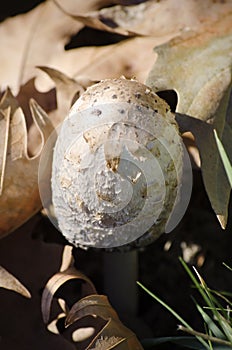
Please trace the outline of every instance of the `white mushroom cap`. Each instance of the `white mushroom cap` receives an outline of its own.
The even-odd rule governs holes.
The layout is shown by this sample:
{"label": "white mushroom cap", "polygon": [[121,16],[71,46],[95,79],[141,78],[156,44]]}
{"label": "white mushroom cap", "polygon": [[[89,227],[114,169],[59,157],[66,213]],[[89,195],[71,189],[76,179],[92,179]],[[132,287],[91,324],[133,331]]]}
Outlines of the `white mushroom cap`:
{"label": "white mushroom cap", "polygon": [[178,199],[181,182],[183,163],[183,148],[177,125],[168,105],[148,87],[134,80],[120,79],[107,79],[89,88],[76,102],[62,125],[54,151],[52,178],[53,203],[60,230],[70,243],[76,246],[101,248],[134,247],[147,244],[162,234]]}

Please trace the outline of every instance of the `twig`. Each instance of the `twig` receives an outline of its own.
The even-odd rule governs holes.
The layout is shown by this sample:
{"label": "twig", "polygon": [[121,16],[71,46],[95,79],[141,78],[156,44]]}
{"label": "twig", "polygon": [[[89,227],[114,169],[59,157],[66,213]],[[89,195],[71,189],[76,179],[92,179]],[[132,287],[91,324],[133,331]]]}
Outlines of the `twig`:
{"label": "twig", "polygon": [[179,325],[177,329],[185,332],[191,335],[198,336],[196,337],[201,337],[206,340],[211,341],[215,343],[216,343],[232,347],[232,346],[231,342],[218,338],[212,336],[199,332],[196,331],[185,327],[181,325]]}

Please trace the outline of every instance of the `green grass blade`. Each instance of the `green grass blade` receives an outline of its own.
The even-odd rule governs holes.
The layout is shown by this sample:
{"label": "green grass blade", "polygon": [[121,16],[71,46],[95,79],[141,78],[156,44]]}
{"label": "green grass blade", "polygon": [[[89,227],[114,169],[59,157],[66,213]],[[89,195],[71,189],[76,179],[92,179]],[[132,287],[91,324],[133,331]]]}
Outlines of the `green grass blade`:
{"label": "green grass blade", "polygon": [[227,318],[227,314],[226,310],[225,310],[214,296],[210,293],[210,289],[207,286],[201,277],[197,272],[200,283],[197,280],[187,265],[183,260],[181,257],[180,260],[183,266],[198,289],[206,303],[211,310],[221,329],[224,333],[226,337],[232,345],[232,330],[231,326],[228,322]]}
{"label": "green grass blade", "polygon": [[197,308],[203,319],[207,325],[208,329],[211,331],[214,336],[219,338],[224,339],[225,337],[225,335],[224,334],[212,319],[203,309],[196,301],[195,304]]}
{"label": "green grass blade", "polygon": [[202,297],[206,303],[212,311],[216,317],[218,312],[217,309],[218,309],[222,310],[223,308],[216,298],[214,297],[210,291],[210,290],[196,269],[195,270],[195,274],[196,272],[198,278],[200,282],[199,283],[197,279],[194,275],[183,259],[180,257],[179,259],[182,265],[192,280],[198,290],[202,296]]}
{"label": "green grass blade", "polygon": [[222,264],[231,271],[232,271],[232,268],[225,263]]}
{"label": "green grass blade", "polygon": [[226,319],[221,315],[219,313],[220,323],[222,328],[227,338],[231,344],[232,347],[232,328],[230,324],[227,319]]}
{"label": "green grass blade", "polygon": [[[169,311],[175,318],[179,321],[187,328],[191,330],[193,330],[191,326],[178,314],[169,306],[163,301],[158,297],[150,291],[144,286],[139,282],[137,280],[137,284],[153,298]],[[206,349],[210,350],[210,348],[207,342],[200,337],[197,336],[196,338],[199,340]]]}
{"label": "green grass blade", "polygon": [[215,295],[225,302],[226,302],[227,305],[231,305],[232,307],[232,301],[229,300],[228,297],[232,298],[230,297],[232,297],[232,293],[223,291],[218,291],[211,289],[210,288],[210,292],[214,295]]}
{"label": "green grass blade", "polygon": [[[190,277],[196,287],[200,293],[202,297],[208,306],[213,310],[216,308],[208,292],[207,287],[205,283],[199,274],[198,275],[199,280],[200,278],[200,282],[199,284],[198,280],[187,265],[184,260],[180,257],[179,259],[182,265]],[[195,272],[197,272],[196,269]]]}
{"label": "green grass blade", "polygon": [[231,187],[232,189],[232,166],[228,157],[226,153],[223,145],[217,134],[217,132],[214,128],[214,134],[218,149],[227,175]]}

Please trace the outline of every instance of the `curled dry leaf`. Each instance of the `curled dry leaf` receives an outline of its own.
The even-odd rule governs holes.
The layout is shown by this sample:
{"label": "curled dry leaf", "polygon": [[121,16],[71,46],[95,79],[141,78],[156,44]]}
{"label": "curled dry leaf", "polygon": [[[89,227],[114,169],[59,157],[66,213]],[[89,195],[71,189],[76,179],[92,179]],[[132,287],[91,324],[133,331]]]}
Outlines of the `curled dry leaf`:
{"label": "curled dry leaf", "polygon": [[90,279],[81,272],[77,270],[72,265],[72,247],[66,246],[63,252],[63,257],[61,267],[62,271],[65,266],[70,266],[65,270],[56,274],[47,282],[42,295],[41,305],[43,320],[47,324],[50,318],[51,306],[54,297],[59,288],[69,281],[75,279],[83,281],[82,290],[84,297],[74,304],[69,312],[66,305],[66,301],[68,302],[69,296],[66,292],[65,296],[65,300],[59,298],[58,301],[62,310],[48,326],[49,330],[54,333],[59,333],[56,323],[63,319],[67,315],[65,323],[66,327],[71,326],[63,334],[66,338],[78,345],[78,349],[97,349],[106,350],[116,348],[122,350],[139,350],[143,349],[141,345],[133,332],[123,325],[119,319],[117,314],[110,304],[106,296],[102,295],[98,295],[94,286]]}
{"label": "curled dry leaf", "polygon": [[25,286],[23,286],[21,282],[17,279],[14,276],[1,266],[0,267],[0,288],[4,288],[7,289],[12,290],[22,295],[27,298],[31,298],[31,294],[30,293]]}
{"label": "curled dry leaf", "polygon": [[83,290],[85,295],[88,294],[96,293],[96,290],[93,284],[89,279],[87,276],[86,276],[81,272],[77,270],[73,267],[69,267],[68,269],[62,272],[59,272],[52,276],[47,283],[45,287],[42,295],[41,306],[44,323],[47,323],[49,320],[52,301],[54,297],[54,295],[61,286],[65,283],[71,280],[75,279],[83,281]]}
{"label": "curled dry leaf", "polygon": [[[17,101],[13,96],[9,90],[7,90],[0,103],[0,179],[0,237],[2,237],[24,223],[29,218],[38,211],[41,205],[38,191],[37,176],[39,157],[39,152],[35,157],[29,158],[27,150],[27,131],[25,119],[22,109],[18,106]],[[41,150],[48,136],[53,129],[53,127],[45,112],[41,109],[35,101],[30,101],[31,112],[34,122],[40,133],[42,139]]]}
{"label": "curled dry leaf", "polygon": [[[63,121],[67,114],[70,108],[75,101],[86,88],[90,85],[95,83],[87,79],[83,80],[75,80],[69,77],[63,73],[55,69],[45,66],[38,66],[39,70],[44,72],[46,76],[47,76],[53,81],[55,85],[56,105],[56,109],[51,110],[48,114],[53,126],[56,127]],[[32,154],[36,154],[40,146],[40,139],[37,126],[33,124],[29,130],[28,137],[28,146]],[[46,171],[50,171],[51,165],[47,164],[48,170]],[[55,136],[54,141],[55,143]]]}
{"label": "curled dry leaf", "polygon": [[116,348],[122,350],[139,350],[143,349],[136,336],[133,332],[122,324],[116,312],[109,303],[108,298],[104,295],[90,295],[82,299],[73,305],[66,319],[66,327],[72,324],[76,321],[81,319],[87,316],[92,316],[96,315],[106,321],[105,325],[93,339],[87,347],[86,350],[95,350],[99,349],[103,350],[107,350]]}
{"label": "curled dry leaf", "polygon": [[213,133],[213,128],[215,128],[227,147],[226,151],[231,159],[232,157],[231,141],[232,133],[230,126],[226,123],[229,98],[231,93],[232,77],[231,73],[232,67],[232,29],[231,25],[232,19],[232,12],[230,11],[222,18],[214,23],[214,27],[206,28],[205,32],[194,33],[190,33],[172,41],[155,49],[158,55],[158,59],[150,73],[147,82],[154,90],[165,90],[172,89],[176,91],[178,96],[178,102],[176,112],[192,116],[193,118],[178,115],[178,124],[183,127],[183,131],[191,131],[193,134],[200,153],[202,174],[206,190],[208,194],[211,204],[217,216],[222,227],[225,228],[227,222],[228,210],[228,206],[231,189],[221,161]]}
{"label": "curled dry leaf", "polygon": [[62,256],[62,260],[60,268],[60,272],[63,272],[73,265],[73,261],[74,262],[72,253],[73,247],[68,245],[67,244],[64,248]]}

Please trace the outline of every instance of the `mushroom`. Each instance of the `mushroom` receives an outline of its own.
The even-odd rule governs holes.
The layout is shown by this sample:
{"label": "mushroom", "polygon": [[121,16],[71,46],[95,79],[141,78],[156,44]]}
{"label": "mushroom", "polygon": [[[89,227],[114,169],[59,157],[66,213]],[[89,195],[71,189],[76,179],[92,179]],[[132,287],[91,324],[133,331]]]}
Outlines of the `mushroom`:
{"label": "mushroom", "polygon": [[178,223],[185,210],[179,205],[184,164],[184,148],[177,124],[168,104],[145,85],[135,80],[121,79],[107,79],[89,87],[75,103],[61,126],[54,150],[52,170],[52,201],[59,228],[68,241],[75,247],[103,249],[105,253],[105,291],[114,306],[120,312],[129,312],[134,316],[137,311],[137,294],[136,289],[138,249],[151,243],[163,233],[171,231]]}

